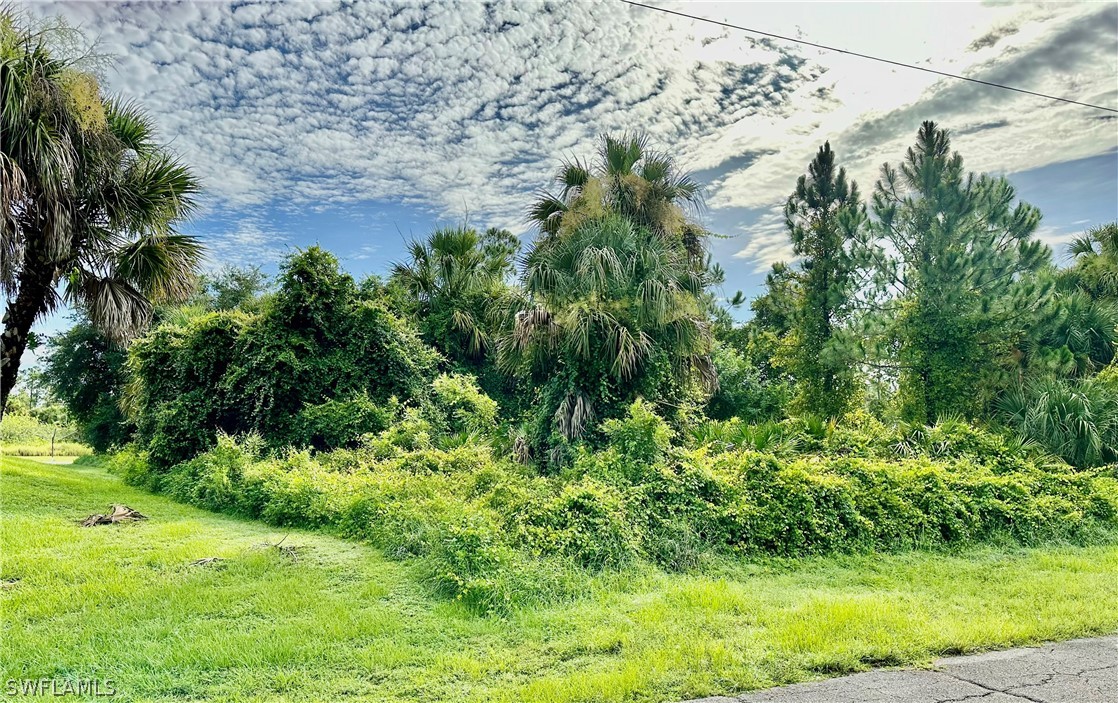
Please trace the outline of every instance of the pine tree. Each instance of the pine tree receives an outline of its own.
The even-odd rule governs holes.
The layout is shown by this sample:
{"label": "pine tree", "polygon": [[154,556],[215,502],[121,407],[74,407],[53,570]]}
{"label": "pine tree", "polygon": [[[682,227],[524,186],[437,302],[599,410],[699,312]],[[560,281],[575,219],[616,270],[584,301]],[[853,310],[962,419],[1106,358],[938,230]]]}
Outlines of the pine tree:
{"label": "pine tree", "polygon": [[795,191],[785,205],[786,221],[795,252],[800,258],[800,290],[793,321],[796,334],[794,372],[797,381],[799,401],[805,411],[828,417],[842,416],[856,393],[856,381],[849,347],[841,342],[841,328],[850,312],[857,263],[854,250],[866,217],[856,184],[848,180],[844,169],[835,167],[835,154],[826,142],[809,166],[808,173],[800,176]]}
{"label": "pine tree", "polygon": [[1034,273],[1049,263],[1052,251],[1032,237],[1041,217],[1037,208],[1024,203],[1013,204],[1017,195],[1007,179],[965,172],[961,155],[951,152],[948,132],[926,121],[919,129],[917,143],[907,151],[905,161],[896,168],[885,164],[872,200],[882,279],[898,295],[889,314],[890,342],[897,351],[903,414],[910,419],[929,423],[948,413],[975,414],[987,400],[980,394],[985,379],[996,376],[1000,355],[1008,354],[1015,341],[1015,322],[1041,302],[1045,293],[1034,289]]}

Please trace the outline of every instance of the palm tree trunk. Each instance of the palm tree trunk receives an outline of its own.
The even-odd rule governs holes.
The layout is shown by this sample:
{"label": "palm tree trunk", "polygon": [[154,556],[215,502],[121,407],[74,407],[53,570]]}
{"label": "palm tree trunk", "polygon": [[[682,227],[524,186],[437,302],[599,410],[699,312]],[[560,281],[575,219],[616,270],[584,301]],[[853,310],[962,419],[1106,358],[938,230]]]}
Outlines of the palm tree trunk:
{"label": "palm tree trunk", "polygon": [[37,317],[45,310],[56,281],[57,268],[52,262],[40,261],[26,263],[18,278],[18,293],[14,301],[9,302],[2,321],[4,330],[0,338],[0,418],[2,418],[7,399],[16,381],[22,355],[26,348],[31,327]]}

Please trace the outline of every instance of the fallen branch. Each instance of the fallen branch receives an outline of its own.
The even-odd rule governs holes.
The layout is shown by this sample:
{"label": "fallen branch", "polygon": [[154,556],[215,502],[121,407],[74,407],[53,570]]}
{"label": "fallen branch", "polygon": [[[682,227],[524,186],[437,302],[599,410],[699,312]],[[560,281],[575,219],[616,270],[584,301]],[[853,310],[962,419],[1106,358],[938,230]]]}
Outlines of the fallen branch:
{"label": "fallen branch", "polygon": [[101,514],[95,514],[91,515],[80,522],[83,527],[90,527],[100,525],[116,524],[122,522],[129,522],[147,519],[146,516],[124,505],[112,505],[113,510],[109,515]]}

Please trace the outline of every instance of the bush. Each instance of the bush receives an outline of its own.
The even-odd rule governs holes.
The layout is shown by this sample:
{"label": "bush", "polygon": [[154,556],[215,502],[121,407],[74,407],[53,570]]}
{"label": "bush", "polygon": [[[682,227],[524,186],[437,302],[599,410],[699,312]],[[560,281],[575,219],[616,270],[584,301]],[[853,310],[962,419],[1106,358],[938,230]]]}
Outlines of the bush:
{"label": "bush", "polygon": [[[420,405],[428,401],[437,358],[407,322],[396,317],[379,301],[366,299],[351,277],[339,271],[337,260],[314,246],[287,259],[281,268],[278,290],[255,315],[239,311],[209,313],[182,321],[167,320],[131,346],[129,365],[133,375],[132,404],[137,420],[137,442],[148,452],[156,470],[165,471],[216,445],[218,433],[256,432],[273,449],[302,444],[322,450],[355,446],[364,434],[385,430],[397,413],[394,397]],[[442,383],[453,416],[467,423],[497,409],[483,407],[483,398],[470,397],[468,383]]]}
{"label": "bush", "polygon": [[627,414],[624,418],[606,420],[602,426],[609,447],[631,468],[627,473],[640,472],[644,467],[664,458],[669,450],[674,433],[662,419],[655,414],[651,405],[639,399],[629,407]]}
{"label": "bush", "polygon": [[565,486],[553,497],[535,500],[525,505],[521,511],[509,517],[517,534],[529,548],[540,554],[559,554],[571,557],[579,564],[592,568],[617,567],[631,561],[640,551],[640,532],[629,518],[624,494],[616,488],[588,478]]}
{"label": "bush", "polygon": [[21,414],[6,412],[0,422],[0,442],[6,447],[10,445],[47,445],[49,454],[49,446],[52,438],[57,442],[75,442],[79,439],[78,434],[73,427],[56,425],[51,423],[45,423],[31,414]]}
{"label": "bush", "polygon": [[399,413],[399,403],[393,398],[384,403],[375,403],[365,394],[358,394],[342,400],[331,399],[319,404],[306,406],[300,411],[296,424],[296,443],[320,450],[330,450],[357,445],[361,437],[386,430]]}
{"label": "bush", "polygon": [[125,483],[154,491],[160,491],[160,475],[154,471],[148,455],[134,444],[124,447],[110,456],[106,464],[107,469],[121,478]]}
{"label": "bush", "polygon": [[[1035,460],[1028,450],[999,435],[948,420],[933,428],[881,428],[870,419],[854,417],[846,424],[789,421],[765,425],[766,431],[815,448],[811,454],[758,452],[755,442],[708,442],[688,449],[671,446],[672,430],[644,402],[636,401],[624,416],[602,423],[607,446],[595,451],[581,447],[561,476],[541,477],[476,443],[437,446],[431,441],[430,409],[406,408],[403,419],[355,448],[318,453],[270,450],[260,438],[218,436],[214,448],[167,471],[157,471],[146,454],[133,446],[113,456],[109,464],[129,482],[161,489],[179,500],[280,525],[322,528],[376,544],[393,558],[416,559],[432,588],[477,612],[499,613],[529,602],[543,602],[574,592],[590,570],[616,569],[645,558],[673,571],[694,568],[706,553],[800,555],[942,546],[1007,538],[1027,543],[1050,537],[1077,538],[1118,522],[1118,475],[1113,468],[1079,472],[1063,464]],[[759,431],[733,420],[719,425],[755,439]]]}
{"label": "bush", "polygon": [[1007,423],[1024,436],[1076,467],[1091,467],[1118,460],[1118,367],[1113,364],[1093,378],[1081,380],[1043,379],[1011,391],[1001,400],[999,407]]}
{"label": "bush", "polygon": [[469,376],[458,374],[442,374],[434,380],[432,387],[434,408],[437,414],[437,420],[447,434],[453,435],[479,433],[492,433],[496,427],[498,408],[497,404],[480,390],[475,379]]}

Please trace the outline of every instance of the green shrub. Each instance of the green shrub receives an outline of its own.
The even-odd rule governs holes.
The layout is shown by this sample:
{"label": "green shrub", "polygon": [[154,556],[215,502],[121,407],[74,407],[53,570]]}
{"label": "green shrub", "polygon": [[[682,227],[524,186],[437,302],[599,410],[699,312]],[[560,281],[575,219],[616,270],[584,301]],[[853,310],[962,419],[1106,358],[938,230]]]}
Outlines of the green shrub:
{"label": "green shrub", "polygon": [[609,446],[613,449],[627,462],[638,467],[656,462],[662,459],[670,449],[674,434],[665,421],[656,415],[651,405],[639,398],[629,408],[625,417],[608,420],[601,425]]}
{"label": "green shrub", "polygon": [[481,391],[473,377],[460,374],[442,374],[432,382],[433,404],[447,434],[491,433],[496,427],[498,407],[496,403]]}
{"label": "green shrub", "polygon": [[148,455],[135,444],[131,444],[124,447],[110,456],[105,464],[109,471],[119,476],[125,483],[154,491],[160,490],[160,475],[153,470]]}
{"label": "green shrub", "polygon": [[439,542],[431,560],[432,578],[438,589],[474,609],[484,611],[505,610],[513,595],[502,591],[499,575],[504,565],[512,560],[509,548],[501,544],[496,527],[474,515],[459,524],[449,525]]}
{"label": "green shrub", "polygon": [[1042,379],[1011,391],[1001,401],[999,407],[1007,423],[1025,437],[1076,467],[1091,467],[1118,461],[1118,372],[1114,363],[1094,377],[1082,380]]}
{"label": "green shrub", "polygon": [[384,403],[375,403],[365,394],[358,394],[342,400],[331,399],[319,404],[306,406],[300,411],[296,424],[296,443],[320,450],[329,450],[355,446],[364,435],[380,432],[388,428],[399,412],[398,402],[393,398]]}
{"label": "green shrub", "polygon": [[517,533],[531,549],[540,554],[562,554],[572,558],[581,565],[593,568],[616,567],[631,561],[640,551],[640,532],[629,518],[624,494],[615,487],[588,478],[563,486],[558,495],[532,501],[516,514],[509,517],[514,525]]}
{"label": "green shrub", "polygon": [[6,445],[35,445],[44,444],[49,445],[53,437],[56,442],[64,442],[77,443],[79,438],[76,430],[72,427],[65,425],[61,426],[44,422],[30,414],[21,414],[6,412],[0,422],[0,444]]}
{"label": "green shrub", "polygon": [[[111,457],[110,467],[131,483],[158,488],[179,500],[284,526],[323,528],[377,545],[393,558],[415,559],[432,588],[476,612],[502,613],[529,602],[543,602],[575,592],[589,570],[614,569],[644,558],[673,571],[695,568],[706,553],[801,555],[938,546],[1007,538],[1027,543],[1051,537],[1077,538],[1118,522],[1118,468],[1077,471],[1063,464],[1037,461],[1002,436],[947,423],[918,431],[896,427],[873,438],[874,423],[858,419],[850,426],[786,422],[764,426],[823,446],[823,453],[778,455],[754,450],[754,445],[710,442],[688,449],[671,447],[671,429],[639,400],[623,416],[603,424],[607,446],[595,452],[583,446],[560,476],[544,477],[495,454],[487,444],[436,446],[425,433],[433,428],[423,409],[407,408],[403,420],[354,448],[318,453],[272,450],[260,438],[218,436],[213,448],[166,471],[153,470],[147,454],[133,445]],[[730,422],[736,433],[745,425]]]}

